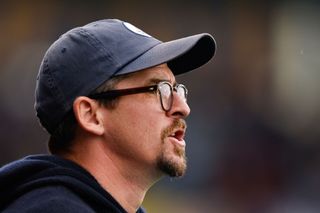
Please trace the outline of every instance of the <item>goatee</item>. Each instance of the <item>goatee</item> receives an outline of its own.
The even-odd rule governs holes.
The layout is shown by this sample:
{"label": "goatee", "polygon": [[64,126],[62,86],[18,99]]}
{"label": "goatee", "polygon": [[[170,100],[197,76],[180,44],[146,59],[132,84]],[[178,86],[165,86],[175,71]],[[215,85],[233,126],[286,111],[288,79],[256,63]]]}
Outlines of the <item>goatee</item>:
{"label": "goatee", "polygon": [[[184,175],[186,171],[187,165],[187,161],[185,153],[185,149],[177,146],[174,146],[174,154],[177,156],[172,156],[170,155],[171,151],[169,150],[164,149],[159,157],[158,156],[157,163],[157,167],[163,172],[171,177],[180,177]],[[162,142],[164,145],[164,140],[175,130],[179,128],[186,129],[186,123],[183,119],[178,119],[174,121],[172,125],[162,131]],[[181,160],[180,160],[178,161],[174,159],[178,156]]]}

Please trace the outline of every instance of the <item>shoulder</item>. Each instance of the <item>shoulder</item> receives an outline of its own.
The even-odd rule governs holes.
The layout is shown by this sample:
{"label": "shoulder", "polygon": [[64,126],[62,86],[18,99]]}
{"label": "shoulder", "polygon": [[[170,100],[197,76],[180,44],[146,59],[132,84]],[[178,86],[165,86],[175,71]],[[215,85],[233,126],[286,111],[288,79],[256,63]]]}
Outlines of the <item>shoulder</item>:
{"label": "shoulder", "polygon": [[50,186],[36,189],[22,195],[15,200],[6,208],[4,212],[10,213],[17,212],[44,212],[48,213],[63,212],[68,212],[85,213],[94,212],[94,210],[90,208],[90,206],[78,196],[74,193],[66,188],[62,186]]}

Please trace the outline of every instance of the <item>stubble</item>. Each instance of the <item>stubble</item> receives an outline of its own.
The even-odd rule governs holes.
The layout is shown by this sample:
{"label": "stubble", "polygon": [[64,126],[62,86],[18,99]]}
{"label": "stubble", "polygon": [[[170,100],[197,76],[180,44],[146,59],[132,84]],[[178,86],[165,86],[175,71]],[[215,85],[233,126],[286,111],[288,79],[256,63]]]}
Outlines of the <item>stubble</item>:
{"label": "stubble", "polygon": [[[187,167],[187,159],[185,153],[185,149],[181,147],[177,146],[174,146],[174,154],[177,156],[172,156],[172,151],[165,148],[167,147],[163,145],[163,149],[157,160],[157,166],[159,170],[160,170],[171,177],[180,177],[184,175],[186,171]],[[163,130],[161,135],[162,143],[163,144],[165,143],[165,139],[171,134],[178,128],[182,128],[185,129],[186,127],[186,122],[182,119],[176,119],[178,120],[174,120],[173,124],[167,128]],[[179,160],[179,162],[176,158],[178,157],[182,160]]]}

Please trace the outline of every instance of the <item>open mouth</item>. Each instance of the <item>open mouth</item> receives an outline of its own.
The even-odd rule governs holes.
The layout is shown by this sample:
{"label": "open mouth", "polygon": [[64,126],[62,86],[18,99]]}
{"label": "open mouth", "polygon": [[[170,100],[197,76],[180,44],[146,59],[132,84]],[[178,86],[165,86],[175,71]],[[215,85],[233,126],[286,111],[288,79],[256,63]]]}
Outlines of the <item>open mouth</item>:
{"label": "open mouth", "polygon": [[171,134],[168,136],[173,139],[172,142],[180,145],[181,146],[185,146],[185,142],[184,139],[185,135],[185,131],[181,130],[177,130],[175,131]]}
{"label": "open mouth", "polygon": [[179,141],[183,141],[184,139],[185,134],[183,130],[179,130],[175,131],[172,135],[171,133],[170,137],[173,137]]}

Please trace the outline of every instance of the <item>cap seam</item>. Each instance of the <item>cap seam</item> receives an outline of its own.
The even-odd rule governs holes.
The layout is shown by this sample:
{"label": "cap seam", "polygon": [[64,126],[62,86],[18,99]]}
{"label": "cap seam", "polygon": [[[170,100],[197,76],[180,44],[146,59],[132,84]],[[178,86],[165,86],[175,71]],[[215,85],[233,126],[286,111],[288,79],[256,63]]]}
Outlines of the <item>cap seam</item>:
{"label": "cap seam", "polygon": [[85,29],[81,28],[80,27],[79,32],[85,39],[86,39],[88,43],[99,51],[103,53],[103,57],[107,60],[109,60],[110,57],[112,61],[116,63],[117,67],[119,65],[118,60],[115,59],[114,55],[111,54],[104,46],[102,42],[91,33]]}
{"label": "cap seam", "polygon": [[[50,70],[48,63],[48,61],[47,58],[44,62],[45,66],[44,73],[47,73],[48,77],[48,82],[50,86],[53,90],[57,92],[59,101],[63,102],[62,100],[65,98],[63,94],[59,88],[59,87],[55,81],[55,80],[52,76],[53,74],[54,76],[54,74],[51,69]],[[65,103],[63,103],[64,109],[65,107]],[[52,93],[54,93],[53,91]]]}
{"label": "cap seam", "polygon": [[[58,102],[59,100],[59,104],[62,104],[63,110],[66,111],[67,107],[67,102],[64,102],[65,97],[62,92],[61,90],[55,81],[55,78],[51,75],[55,75],[54,74],[50,68],[48,64],[48,59],[45,59],[44,62],[44,67],[43,74],[45,74],[48,76],[48,80],[47,81],[49,86],[51,90],[51,94],[56,95],[57,99]],[[51,125],[50,125],[51,127],[53,126]],[[48,123],[47,121],[46,123]]]}

